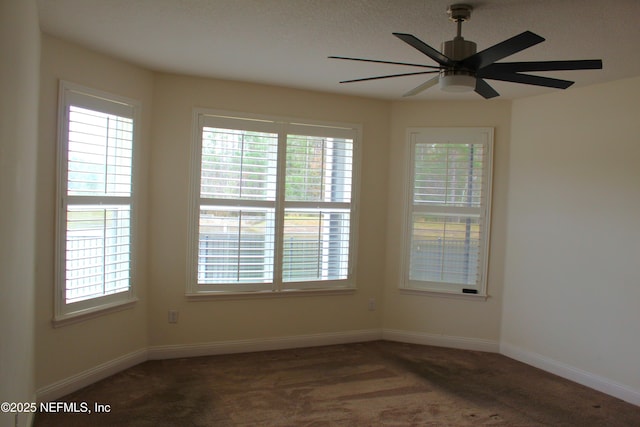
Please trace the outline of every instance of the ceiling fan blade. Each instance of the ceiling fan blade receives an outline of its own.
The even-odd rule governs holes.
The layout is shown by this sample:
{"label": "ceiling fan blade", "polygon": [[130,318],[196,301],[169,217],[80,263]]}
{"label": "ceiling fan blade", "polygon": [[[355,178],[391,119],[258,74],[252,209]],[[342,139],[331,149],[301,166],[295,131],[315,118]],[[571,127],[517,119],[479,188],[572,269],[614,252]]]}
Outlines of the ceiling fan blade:
{"label": "ceiling fan blade", "polygon": [[404,73],[387,75],[371,77],[363,78],[348,80],[341,81],[338,83],[349,83],[365,81],[390,78],[396,77],[416,75],[425,74],[435,73],[439,73],[439,71],[435,70],[433,71],[426,71],[418,72]]}
{"label": "ceiling fan blade", "polygon": [[546,77],[515,73],[482,73],[481,78],[511,82],[555,88],[561,89],[565,89],[575,83],[570,81]]}
{"label": "ceiling fan blade", "polygon": [[462,65],[473,70],[478,70],[488,66],[501,59],[528,48],[545,40],[544,38],[529,31],[526,31],[518,35],[492,46],[482,51],[468,57],[461,61]]}
{"label": "ceiling fan blade", "polygon": [[547,71],[570,70],[602,69],[602,60],[569,60],[567,61],[545,61],[523,62],[499,63],[495,63],[486,67],[481,71],[504,73],[511,73],[529,71]]}
{"label": "ceiling fan blade", "polygon": [[499,96],[499,94],[497,91],[481,78],[476,78],[476,83],[475,92],[487,99],[493,98]]}
{"label": "ceiling fan blade", "polygon": [[435,61],[440,64],[446,66],[450,66],[454,63],[451,59],[441,53],[437,50],[433,48],[414,36],[410,34],[400,33],[393,33],[393,35],[399,38],[411,46],[428,56]]}
{"label": "ceiling fan blade", "polygon": [[439,80],[439,76],[437,76],[430,79],[411,90],[401,96],[405,97],[413,96],[424,91],[433,86],[437,84]]}
{"label": "ceiling fan blade", "polygon": [[440,67],[436,66],[420,64],[400,62],[389,61],[357,58],[346,57],[336,56],[330,56],[327,58],[334,59],[348,60],[355,61],[359,61],[377,63],[387,64],[400,65],[410,66],[421,67],[425,68],[440,69]]}

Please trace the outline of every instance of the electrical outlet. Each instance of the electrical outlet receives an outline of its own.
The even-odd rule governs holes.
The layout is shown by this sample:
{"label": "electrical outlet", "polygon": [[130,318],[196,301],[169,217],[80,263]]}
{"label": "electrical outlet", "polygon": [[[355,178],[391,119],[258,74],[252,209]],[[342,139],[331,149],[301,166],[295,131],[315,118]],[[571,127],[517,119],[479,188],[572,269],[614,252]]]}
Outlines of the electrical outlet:
{"label": "electrical outlet", "polygon": [[375,298],[370,298],[368,304],[368,310],[371,311],[375,311],[376,309],[376,303]]}
{"label": "electrical outlet", "polygon": [[168,313],[168,322],[171,323],[178,323],[178,316],[179,312],[176,310],[169,310]]}

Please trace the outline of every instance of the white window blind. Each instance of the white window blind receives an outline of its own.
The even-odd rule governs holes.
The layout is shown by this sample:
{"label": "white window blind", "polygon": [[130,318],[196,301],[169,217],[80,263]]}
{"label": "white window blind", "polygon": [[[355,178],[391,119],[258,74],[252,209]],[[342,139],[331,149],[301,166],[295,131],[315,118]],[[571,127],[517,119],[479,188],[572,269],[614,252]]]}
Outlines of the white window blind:
{"label": "white window blind", "polygon": [[347,278],[350,240],[350,219],[353,149],[353,140],[296,135],[289,135],[287,139],[287,159],[285,204],[283,281],[341,280]]}
{"label": "white window blind", "polygon": [[411,159],[410,172],[411,181],[408,214],[408,232],[405,255],[407,265],[405,287],[457,293],[485,294],[489,220],[492,149],[492,128],[426,128],[409,131]]}
{"label": "white window blind", "polygon": [[131,193],[133,126],[133,122],[131,118],[119,116],[70,105],[69,107],[67,161],[67,196],[117,196],[130,197]]}
{"label": "white window blind", "polygon": [[[202,132],[200,195],[198,283],[205,284],[246,283],[271,283],[273,279],[274,237],[273,231],[274,225],[278,137],[276,133],[260,132],[208,127],[203,127]],[[252,286],[257,289],[263,286]]]}
{"label": "white window blind", "polygon": [[130,280],[130,209],[129,205],[101,206],[70,204],[67,208],[67,225],[66,252],[65,303],[69,304],[120,292],[128,291]]}
{"label": "white window blind", "polygon": [[272,118],[240,118],[198,110],[195,114],[196,127],[192,163],[193,174],[192,193],[194,213],[188,264],[194,266],[194,272],[189,272],[188,293],[219,292],[271,291],[317,288],[343,288],[352,286],[352,267],[354,258],[353,227],[355,204],[354,197],[354,145],[357,129],[325,125],[303,124]]}
{"label": "white window blind", "polygon": [[109,100],[108,95],[67,83],[61,82],[60,142],[59,147],[59,194],[58,259],[56,314],[58,319],[131,300],[133,296],[131,289],[132,253],[132,186],[135,106],[119,100]]}

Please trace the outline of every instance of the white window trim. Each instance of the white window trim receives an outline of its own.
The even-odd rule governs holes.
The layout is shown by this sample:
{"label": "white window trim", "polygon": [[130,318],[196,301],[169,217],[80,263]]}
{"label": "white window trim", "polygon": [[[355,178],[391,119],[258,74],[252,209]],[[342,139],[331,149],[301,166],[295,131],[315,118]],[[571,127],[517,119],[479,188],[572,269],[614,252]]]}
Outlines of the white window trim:
{"label": "white window trim", "polygon": [[[137,147],[140,139],[141,103],[136,100],[61,80],[59,84],[58,106],[57,167],[56,209],[56,233],[54,303],[54,315],[52,322],[55,327],[63,326],[99,316],[108,313],[132,307],[137,300],[136,292],[136,264],[135,259],[137,235],[136,218],[137,209],[136,205],[138,165]],[[130,206],[130,268],[129,291],[103,296],[69,304],[66,303],[66,206],[64,202],[67,182],[68,128],[69,124],[68,109],[70,104],[121,116],[133,118],[132,181],[131,194],[128,198]]]}
{"label": "white window trim", "polygon": [[[193,113],[189,173],[189,210],[187,244],[186,296],[192,300],[220,297],[224,298],[251,297],[296,295],[333,294],[343,292],[353,292],[356,288],[356,272],[358,232],[359,199],[362,129],[360,125],[349,123],[316,121],[297,118],[253,114],[203,108],[194,108]],[[287,282],[283,283],[281,266],[277,265],[278,257],[274,262],[274,277],[273,286],[269,289],[256,289],[249,284],[233,284],[234,289],[230,290],[224,286],[198,284],[198,238],[200,205],[201,139],[203,126],[221,127],[226,122],[230,125],[240,122],[245,123],[250,120],[255,121],[245,130],[276,132],[280,135],[293,134],[303,134],[309,136],[332,136],[353,139],[352,193],[349,250],[349,262],[348,279],[336,281]],[[276,209],[284,209],[285,204],[283,192],[277,195]],[[282,233],[284,217],[275,225],[275,233]],[[278,170],[284,169],[285,156],[279,156]],[[284,174],[278,174],[278,180],[285,180]],[[287,201],[288,206],[296,203]]]}
{"label": "white window trim", "polygon": [[[405,138],[406,142],[404,192],[402,235],[401,264],[399,282],[399,289],[403,294],[426,295],[473,300],[486,300],[489,296],[487,289],[491,224],[493,160],[494,142],[494,128],[490,127],[413,127],[407,128]],[[485,144],[488,155],[486,159],[486,172],[483,191],[484,191],[485,201],[481,215],[484,219],[484,231],[480,246],[483,256],[482,261],[479,266],[482,269],[477,287],[472,287],[477,293],[464,293],[462,288],[468,288],[468,285],[428,285],[432,282],[423,282],[423,284],[410,283],[409,276],[410,253],[409,246],[411,241],[413,184],[414,174],[413,142],[412,134],[429,132],[435,143],[460,138],[478,138]]]}

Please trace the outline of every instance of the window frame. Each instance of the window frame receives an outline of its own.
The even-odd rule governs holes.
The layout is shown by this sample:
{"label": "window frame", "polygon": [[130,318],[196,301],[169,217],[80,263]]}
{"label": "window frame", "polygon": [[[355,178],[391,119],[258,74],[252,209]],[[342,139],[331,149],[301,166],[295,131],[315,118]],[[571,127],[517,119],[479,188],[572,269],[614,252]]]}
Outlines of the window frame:
{"label": "window frame", "polygon": [[[491,225],[493,161],[494,153],[494,128],[490,127],[411,127],[406,129],[406,169],[404,196],[404,203],[401,262],[399,289],[404,292],[474,299],[480,298],[485,300],[488,296],[487,289]],[[485,154],[482,186],[483,202],[479,210],[479,217],[481,221],[480,232],[479,255],[477,280],[475,285],[449,282],[437,282],[414,280],[410,280],[410,270],[413,218],[414,212],[420,209],[414,209],[413,193],[414,189],[415,148],[419,143],[436,144],[474,143],[484,145]],[[456,210],[461,211],[466,210],[455,207],[450,208],[438,206],[431,209],[425,209],[446,216],[454,216]]]}
{"label": "window frame", "polygon": [[[282,295],[290,293],[321,291],[319,292],[351,291],[356,288],[357,232],[360,165],[360,153],[361,125],[349,123],[323,122],[285,117],[234,112],[194,107],[193,112],[189,176],[189,210],[187,246],[187,262],[186,297],[254,295]],[[278,134],[278,145],[276,183],[277,189],[274,203],[275,215],[275,225],[273,229],[275,240],[272,270],[273,280],[257,287],[254,283],[198,284],[199,231],[202,152],[202,132],[204,127],[226,128],[246,131],[266,131]],[[285,200],[286,145],[288,135],[296,135],[345,138],[353,139],[351,195],[349,225],[350,229],[349,238],[348,273],[346,279],[309,281],[284,281],[282,262],[284,248],[278,248],[284,235],[284,213],[288,206],[299,207],[309,202],[289,202]]]}
{"label": "window frame", "polygon": [[[137,228],[136,224],[137,164],[137,154],[140,137],[141,103],[136,100],[87,87],[60,79],[58,98],[57,176],[56,201],[56,236],[55,259],[54,309],[53,326],[60,326],[100,315],[109,312],[128,308],[138,301],[136,290],[136,245]],[[69,202],[69,198],[77,200],[86,200],[82,205],[103,208],[113,204],[128,206],[129,212],[129,229],[128,290],[95,297],[67,304],[66,283],[67,261],[66,257],[67,235],[67,206],[80,205],[80,203]],[[68,167],[70,110],[72,106],[132,119],[131,174],[131,188],[128,196],[96,196],[68,195]]]}

